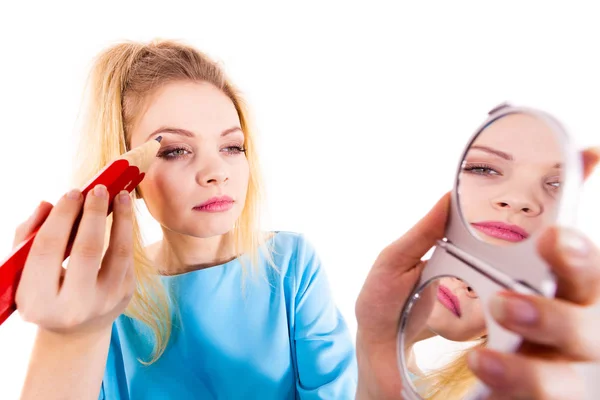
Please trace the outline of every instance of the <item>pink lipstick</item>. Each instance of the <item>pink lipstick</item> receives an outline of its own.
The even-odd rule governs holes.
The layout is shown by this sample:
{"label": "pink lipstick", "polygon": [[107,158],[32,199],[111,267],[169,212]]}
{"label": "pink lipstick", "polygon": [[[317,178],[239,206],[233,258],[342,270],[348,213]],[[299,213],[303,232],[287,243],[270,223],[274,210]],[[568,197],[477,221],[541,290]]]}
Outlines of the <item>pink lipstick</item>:
{"label": "pink lipstick", "polygon": [[451,290],[447,286],[439,285],[437,294],[437,298],[440,302],[443,305],[455,315],[459,318],[461,317],[460,301],[457,296],[453,294]]}
{"label": "pink lipstick", "polygon": [[489,236],[512,242],[519,242],[529,237],[529,234],[522,228],[516,225],[512,225],[497,221],[486,221],[484,222],[472,223],[471,225],[483,233]]}
{"label": "pink lipstick", "polygon": [[232,208],[234,203],[233,199],[228,196],[221,196],[217,197],[214,197],[208,200],[201,204],[195,206],[192,208],[196,211],[209,212],[213,213],[227,211]]}

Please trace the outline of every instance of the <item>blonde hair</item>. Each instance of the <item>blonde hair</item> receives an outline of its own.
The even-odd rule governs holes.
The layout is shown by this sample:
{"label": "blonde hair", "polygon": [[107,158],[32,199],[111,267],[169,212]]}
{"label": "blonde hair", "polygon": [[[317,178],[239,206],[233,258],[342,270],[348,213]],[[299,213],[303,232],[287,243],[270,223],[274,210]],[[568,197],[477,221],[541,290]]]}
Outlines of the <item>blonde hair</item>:
{"label": "blonde hair", "polygon": [[473,346],[460,352],[458,356],[451,361],[440,368],[436,369],[422,377],[417,378],[413,383],[416,387],[423,388],[425,391],[419,390],[422,398],[429,400],[463,399],[474,386],[477,380],[475,376],[468,366],[467,361],[468,353],[473,350],[485,346],[487,342],[487,338],[483,338]]}
{"label": "blonde hair", "polygon": [[[169,40],[155,40],[148,43],[128,41],[116,44],[102,51],[94,61],[87,83],[85,112],[76,163],[74,180],[77,187],[82,187],[108,163],[130,149],[131,128],[142,113],[151,94],[166,84],[179,81],[208,82],[218,88],[230,98],[236,109],[245,138],[245,147],[250,173],[244,208],[230,233],[237,254],[250,259],[251,265],[256,265],[261,251],[265,250],[266,240],[259,228],[259,216],[262,197],[257,153],[246,107],[239,93],[227,79],[222,69],[204,54],[189,45]],[[136,286],[135,293],[124,314],[145,323],[153,332],[156,339],[149,363],[139,360],[145,364],[151,364],[159,358],[166,348],[171,332],[171,312],[168,293],[161,283],[157,269],[146,255],[138,220],[134,214],[134,255]],[[270,251],[263,251],[271,265]],[[140,198],[140,193],[136,191],[133,198]]]}

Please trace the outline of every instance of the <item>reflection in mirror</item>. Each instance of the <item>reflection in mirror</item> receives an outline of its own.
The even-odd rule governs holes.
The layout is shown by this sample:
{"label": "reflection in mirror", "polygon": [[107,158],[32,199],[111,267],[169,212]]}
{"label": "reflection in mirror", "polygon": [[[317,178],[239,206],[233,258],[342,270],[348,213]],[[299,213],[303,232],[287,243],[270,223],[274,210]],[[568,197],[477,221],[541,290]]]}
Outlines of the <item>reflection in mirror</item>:
{"label": "reflection in mirror", "polygon": [[463,161],[459,176],[458,191],[460,209],[465,222],[474,236],[490,244],[505,246],[523,241],[541,228],[554,222],[556,205],[559,198],[562,179],[562,155],[557,133],[543,121],[535,116],[522,113],[512,113],[495,120],[484,128],[472,143]]}
{"label": "reflection in mirror", "polygon": [[402,363],[413,385],[413,389],[424,399],[464,399],[477,382],[467,365],[467,355],[471,349],[487,345],[487,331],[481,301],[473,289],[464,281],[454,277],[442,277],[428,283],[418,296],[413,296],[414,302],[408,314],[402,337],[405,357]]}

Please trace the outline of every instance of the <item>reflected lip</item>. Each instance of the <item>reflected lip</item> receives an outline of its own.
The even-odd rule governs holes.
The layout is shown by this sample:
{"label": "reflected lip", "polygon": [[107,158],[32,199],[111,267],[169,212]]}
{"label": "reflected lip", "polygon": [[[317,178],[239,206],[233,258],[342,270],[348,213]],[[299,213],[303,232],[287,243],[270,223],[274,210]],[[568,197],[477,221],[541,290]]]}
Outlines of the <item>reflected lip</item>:
{"label": "reflected lip", "polygon": [[459,318],[461,317],[461,313],[460,302],[457,296],[453,294],[451,290],[447,287],[439,284],[437,295],[437,299],[449,310]]}
{"label": "reflected lip", "polygon": [[215,212],[220,212],[229,210],[233,205],[234,201],[231,197],[227,196],[216,196],[200,204],[193,207],[193,209],[198,211]]}
{"label": "reflected lip", "polygon": [[519,226],[509,224],[499,221],[486,221],[482,222],[472,223],[471,225],[488,236],[490,236],[512,242],[519,242],[529,237],[529,233]]}

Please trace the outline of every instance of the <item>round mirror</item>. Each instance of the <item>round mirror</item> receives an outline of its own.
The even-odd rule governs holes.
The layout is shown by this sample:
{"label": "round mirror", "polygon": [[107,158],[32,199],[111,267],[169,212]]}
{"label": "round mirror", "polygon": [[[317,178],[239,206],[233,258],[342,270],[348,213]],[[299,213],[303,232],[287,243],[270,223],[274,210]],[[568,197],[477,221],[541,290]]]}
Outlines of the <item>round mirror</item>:
{"label": "round mirror", "polygon": [[554,222],[561,191],[563,156],[559,139],[556,132],[542,119],[534,115],[523,113],[510,113],[494,120],[483,128],[472,142],[463,160],[459,174],[457,187],[460,210],[464,221],[473,235],[484,242],[496,245],[505,246],[521,242],[542,228]]}
{"label": "round mirror", "polygon": [[412,297],[403,322],[400,344],[402,350],[401,367],[402,372],[411,384],[414,392],[424,399],[464,399],[475,387],[477,380],[468,367],[467,356],[470,350],[487,344],[487,331],[482,304],[477,294],[468,283],[458,278],[447,276],[434,279],[428,283]]}

